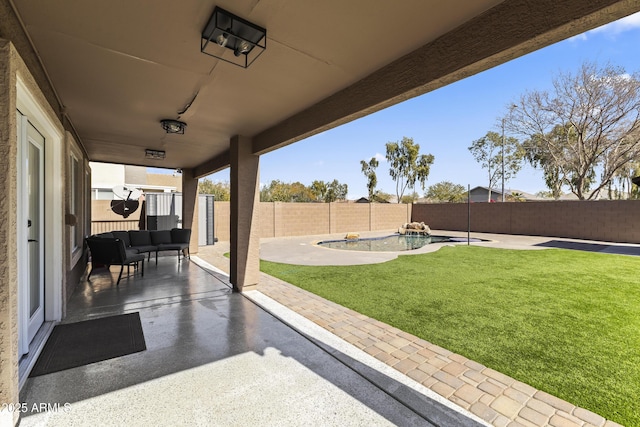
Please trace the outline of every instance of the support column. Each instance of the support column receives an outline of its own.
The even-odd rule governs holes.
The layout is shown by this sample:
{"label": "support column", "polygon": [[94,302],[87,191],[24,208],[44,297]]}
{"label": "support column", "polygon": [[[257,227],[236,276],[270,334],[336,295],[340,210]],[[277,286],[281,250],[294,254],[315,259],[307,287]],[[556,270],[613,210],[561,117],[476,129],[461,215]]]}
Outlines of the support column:
{"label": "support column", "polygon": [[231,139],[230,150],[231,171],[230,175],[231,185],[230,205],[231,209],[230,216],[230,279],[235,290],[240,292],[254,288],[259,284],[259,238],[258,225],[259,187],[259,155],[252,154],[252,139],[241,136],[235,136]]}
{"label": "support column", "polygon": [[198,251],[198,239],[199,235],[198,218],[198,179],[194,177],[194,169],[183,169],[182,174],[182,228],[189,228],[192,230],[190,239],[189,250],[190,254],[196,254]]}

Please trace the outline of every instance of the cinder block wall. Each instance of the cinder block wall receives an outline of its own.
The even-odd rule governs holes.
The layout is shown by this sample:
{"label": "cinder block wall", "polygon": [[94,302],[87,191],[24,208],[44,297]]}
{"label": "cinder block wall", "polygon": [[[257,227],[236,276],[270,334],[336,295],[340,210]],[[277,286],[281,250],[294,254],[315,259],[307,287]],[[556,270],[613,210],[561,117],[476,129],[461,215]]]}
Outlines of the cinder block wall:
{"label": "cinder block wall", "polygon": [[114,213],[111,209],[110,204],[111,200],[91,200],[91,221],[91,234],[95,234],[105,232],[116,230],[134,230],[138,229],[139,219],[141,210],[140,208],[126,219],[121,216]]}
{"label": "cinder block wall", "polygon": [[408,204],[371,204],[371,230],[384,230],[397,228],[404,223],[411,221],[412,205]]}
{"label": "cinder block wall", "polygon": [[[353,232],[360,232],[396,229],[406,222],[410,220],[412,205],[400,204],[366,204],[344,203],[299,203],[261,202],[259,206],[260,238],[277,237],[284,237]],[[221,202],[215,201],[214,218],[215,236],[221,241],[229,241],[230,213],[229,202]]]}
{"label": "cinder block wall", "polygon": [[261,203],[261,206],[268,206],[272,205],[274,226],[273,229],[273,234],[268,234],[268,230],[260,230],[260,237],[284,237],[306,235],[324,234],[329,233],[330,220],[329,216],[330,212],[333,208],[332,204],[320,203],[287,203],[275,202],[273,203]]}
{"label": "cinder block wall", "polygon": [[[360,203],[356,204],[340,203],[330,203],[331,217],[331,233],[341,233],[365,231],[371,231],[370,216],[371,204]],[[400,223],[395,226],[398,227],[403,224]]]}
{"label": "cinder block wall", "polygon": [[[471,231],[504,234],[549,236],[628,243],[640,243],[640,200],[630,200],[608,201],[557,201],[510,203],[471,203]],[[434,229],[465,231],[467,227],[467,203],[458,204],[421,204],[413,205],[412,221],[423,221]]]}

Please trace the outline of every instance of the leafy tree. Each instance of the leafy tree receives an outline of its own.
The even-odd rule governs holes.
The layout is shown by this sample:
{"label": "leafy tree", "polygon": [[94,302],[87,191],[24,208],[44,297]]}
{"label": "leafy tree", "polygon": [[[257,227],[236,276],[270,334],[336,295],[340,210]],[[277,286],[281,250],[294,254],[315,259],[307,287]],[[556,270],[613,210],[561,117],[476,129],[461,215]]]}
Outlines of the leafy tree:
{"label": "leafy tree", "polygon": [[513,192],[509,195],[508,196],[508,200],[514,202],[524,202],[527,200],[526,199],[522,193],[518,192]]}
{"label": "leafy tree", "polygon": [[215,183],[208,179],[204,178],[198,182],[198,192],[201,194],[214,195],[214,199],[217,201],[230,201],[230,186],[229,182],[215,182]]}
{"label": "leafy tree", "polygon": [[274,180],[262,188],[260,194],[260,200],[266,202],[309,202],[314,200],[310,190],[303,184],[299,182],[289,183],[285,183],[278,180]]}
{"label": "leafy tree", "polygon": [[348,187],[347,184],[340,184],[336,179],[330,183],[326,183],[322,181],[313,181],[312,185],[308,187],[299,182],[289,183],[285,183],[278,180],[274,180],[260,190],[260,200],[263,202],[310,202],[317,201],[330,202],[346,199]]}
{"label": "leafy tree", "polygon": [[434,156],[430,154],[419,155],[420,145],[413,142],[413,138],[403,137],[400,142],[388,142],[386,145],[386,158],[390,166],[390,175],[396,183],[396,195],[399,204],[403,195],[407,188],[413,189],[418,181],[424,191],[430,168],[434,161]]}
{"label": "leafy tree", "polygon": [[640,189],[636,185],[632,183],[632,179],[640,174],[640,161],[634,161],[626,164],[616,173],[609,189],[609,199],[614,198],[611,193],[615,191],[616,198],[623,199],[640,199]]}
{"label": "leafy tree", "polygon": [[372,157],[368,163],[364,160],[361,160],[362,171],[367,179],[368,197],[369,201],[373,201],[373,197],[375,193],[375,188],[377,185],[377,178],[375,170],[378,167],[379,163],[376,157]]}
{"label": "leafy tree", "polygon": [[327,189],[326,193],[324,197],[324,202],[334,202],[338,200],[345,200],[348,192],[348,184],[340,184],[338,180],[334,179],[331,183],[327,184]]}
{"label": "leafy tree", "polygon": [[384,191],[376,191],[373,196],[373,197],[370,201],[374,202],[385,203],[389,203],[393,196],[391,194],[383,192]]}
{"label": "leafy tree", "polygon": [[[490,130],[485,136],[477,140],[473,141],[472,145],[468,148],[475,160],[481,164],[482,168],[487,169],[489,193],[488,194],[488,201],[491,201],[491,190],[502,178],[504,172],[504,180],[507,181],[516,175],[522,166],[522,161],[524,153],[518,140],[513,137],[503,137],[499,134]],[[504,161],[504,171],[502,167]]]}
{"label": "leafy tree", "polygon": [[419,194],[415,191],[410,194],[406,195],[405,195],[401,198],[400,202],[406,204],[412,204],[418,200],[419,196]]}
{"label": "leafy tree", "polygon": [[[538,191],[535,195],[541,198],[555,198],[553,192],[551,191]],[[559,196],[558,197],[559,199]]]}
{"label": "leafy tree", "polygon": [[466,190],[464,186],[447,181],[442,181],[429,187],[425,196],[432,201],[437,202],[461,202],[466,200]]}
{"label": "leafy tree", "polygon": [[[529,143],[525,144],[529,161],[536,167],[543,167],[547,184],[560,182],[565,185],[581,200],[595,199],[624,166],[640,156],[640,73],[627,74],[623,68],[609,65],[600,67],[594,63],[585,62],[575,74],[561,72],[553,81],[552,92],[532,91],[521,96],[518,107],[508,119],[510,129],[529,138]],[[552,191],[557,195],[557,187],[552,187]]]}
{"label": "leafy tree", "polygon": [[[561,174],[561,170],[549,155],[550,153],[545,148],[544,138],[539,135],[533,135],[531,138],[523,143],[523,149],[525,153],[525,158],[530,164],[536,168],[542,168],[545,183],[550,192],[550,197],[556,200],[558,200],[562,194],[562,188],[565,182],[565,177]],[[566,130],[561,126],[556,126],[546,137],[551,140],[552,139],[559,140],[557,139],[565,138],[564,134]]]}
{"label": "leafy tree", "polygon": [[309,202],[314,201],[314,198],[310,188],[299,182],[295,182],[290,184],[291,192],[291,202]]}
{"label": "leafy tree", "polygon": [[313,195],[315,200],[320,201],[324,201],[327,191],[327,185],[324,181],[314,180],[311,185],[310,188],[311,192]]}

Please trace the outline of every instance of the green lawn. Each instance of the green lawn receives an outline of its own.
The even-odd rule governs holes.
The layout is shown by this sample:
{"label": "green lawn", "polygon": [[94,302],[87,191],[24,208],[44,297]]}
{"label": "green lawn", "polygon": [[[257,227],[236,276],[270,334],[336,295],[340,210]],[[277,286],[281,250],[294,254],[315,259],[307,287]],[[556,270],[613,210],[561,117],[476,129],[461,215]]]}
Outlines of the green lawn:
{"label": "green lawn", "polygon": [[395,260],[381,264],[361,266],[325,267],[301,266],[262,262],[261,269],[271,275],[453,351],[626,426],[640,426],[640,258],[555,249],[538,251],[523,251],[461,246],[443,248],[434,253],[402,256]]}

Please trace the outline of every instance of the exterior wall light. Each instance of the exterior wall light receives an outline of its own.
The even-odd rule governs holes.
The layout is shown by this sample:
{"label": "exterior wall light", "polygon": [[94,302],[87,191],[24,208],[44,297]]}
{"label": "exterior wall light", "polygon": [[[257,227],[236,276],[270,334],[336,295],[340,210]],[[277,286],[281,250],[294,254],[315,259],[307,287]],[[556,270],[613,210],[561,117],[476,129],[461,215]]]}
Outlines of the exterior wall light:
{"label": "exterior wall light", "polygon": [[[216,6],[202,33],[201,42],[201,52],[238,66],[246,68],[254,62],[266,49],[266,29],[262,28]],[[233,56],[225,55],[227,48],[233,52]]]}

